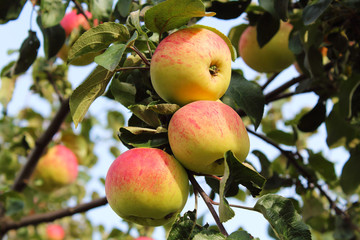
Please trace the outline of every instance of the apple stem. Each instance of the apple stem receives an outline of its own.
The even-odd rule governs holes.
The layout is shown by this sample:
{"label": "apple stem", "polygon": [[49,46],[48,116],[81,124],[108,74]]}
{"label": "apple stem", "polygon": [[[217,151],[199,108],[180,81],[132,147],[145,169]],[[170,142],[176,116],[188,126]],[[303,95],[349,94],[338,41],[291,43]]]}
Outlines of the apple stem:
{"label": "apple stem", "polygon": [[211,202],[212,201],[210,198],[204,191],[191,173],[188,173],[189,179],[193,186],[196,191],[200,194],[208,208],[214,219],[220,231],[223,235],[227,237],[228,235],[228,234],[226,230],[220,220],[218,215],[215,210]]}
{"label": "apple stem", "polygon": [[212,76],[217,76],[218,72],[218,67],[216,65],[212,65],[209,67],[209,71]]}

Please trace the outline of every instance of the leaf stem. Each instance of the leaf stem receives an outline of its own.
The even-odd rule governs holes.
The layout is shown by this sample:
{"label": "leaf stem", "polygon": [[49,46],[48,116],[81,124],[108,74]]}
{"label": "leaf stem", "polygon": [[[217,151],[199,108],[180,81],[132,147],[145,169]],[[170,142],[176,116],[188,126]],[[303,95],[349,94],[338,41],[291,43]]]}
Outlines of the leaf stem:
{"label": "leaf stem", "polygon": [[150,62],[149,61],[140,50],[133,45],[129,47],[138,54],[138,55],[143,61],[147,66],[150,66]]}
{"label": "leaf stem", "polygon": [[148,66],[146,67],[122,67],[115,69],[116,72],[129,70],[142,69],[146,70],[150,69]]}
{"label": "leaf stem", "polygon": [[[247,210],[254,211],[258,212],[258,210],[257,210],[252,207],[243,206],[241,205],[229,204],[229,206],[237,208],[239,208]],[[220,205],[220,203],[216,202],[211,199],[210,198],[210,202],[214,205]]]}
{"label": "leaf stem", "polygon": [[203,199],[213,217],[216,223],[219,228],[220,232],[227,237],[228,235],[227,231],[226,230],[220,220],[212,204],[211,205],[211,200],[198,183],[192,174],[188,174],[190,182],[191,182],[193,186],[199,193]]}

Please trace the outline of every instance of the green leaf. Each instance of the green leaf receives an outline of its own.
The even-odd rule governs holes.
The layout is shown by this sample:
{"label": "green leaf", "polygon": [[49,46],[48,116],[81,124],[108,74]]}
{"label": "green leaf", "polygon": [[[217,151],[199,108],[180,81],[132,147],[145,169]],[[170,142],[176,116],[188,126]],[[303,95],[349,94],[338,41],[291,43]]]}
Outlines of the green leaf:
{"label": "green leaf", "polygon": [[288,19],[288,10],[289,0],[274,0],[274,7],[278,17],[282,20],[286,22]]}
{"label": "green leaf", "polygon": [[6,23],[11,20],[14,20],[18,18],[24,6],[27,1],[25,0],[14,0],[10,1],[1,1],[0,4],[0,24],[2,24]]}
{"label": "green leaf", "polygon": [[111,16],[113,3],[113,0],[91,0],[90,3],[91,8],[91,12],[93,16],[93,19],[97,19],[100,22],[104,22],[109,20],[109,16]]}
{"label": "green leaf", "polygon": [[115,100],[119,102],[126,107],[127,107],[135,103],[135,99],[136,89],[134,85],[130,83],[122,82],[117,79],[115,79],[111,82],[110,89],[110,90],[115,99]]}
{"label": "green leaf", "polygon": [[333,0],[320,0],[318,1],[314,1],[314,3],[306,6],[303,11],[302,18],[305,25],[309,25],[315,22],[322,14],[328,7],[332,1]]}
{"label": "green leaf", "polygon": [[263,214],[264,216],[269,222],[272,228],[280,240],[311,240],[311,234],[309,229],[307,225],[303,223],[300,216],[296,211],[293,205],[291,200],[278,195],[272,194],[268,194],[261,197],[257,202],[254,207],[255,210]]}
{"label": "green leaf", "polygon": [[106,22],[95,27],[90,29],[81,35],[72,46],[69,51],[68,62],[70,62],[76,58],[88,53],[94,52],[92,53],[98,52],[108,47],[112,43],[117,42],[121,43],[125,43],[129,40],[130,36],[128,29],[123,25],[113,22]]}
{"label": "green leaf", "polygon": [[347,119],[349,119],[355,114],[352,112],[353,106],[353,101],[354,94],[356,90],[360,85],[360,74],[354,73],[353,73],[351,77],[345,81],[342,81],[342,84],[340,88],[339,101],[340,108],[340,112],[342,116]]}
{"label": "green leaf", "polygon": [[109,71],[101,66],[97,66],[93,72],[89,75],[81,85],[76,88],[70,98],[70,110],[75,127],[81,122],[89,108],[92,103],[95,99],[103,94],[108,84],[114,73]]}
{"label": "green leaf", "polygon": [[272,131],[271,131],[266,134],[267,136],[276,142],[280,144],[282,144],[286,145],[291,146],[295,145],[296,141],[296,138],[294,134],[286,132],[277,129]]}
{"label": "green leaf", "polygon": [[122,57],[124,53],[125,49],[134,44],[134,43],[138,36],[138,33],[135,31],[131,38],[128,40],[126,44],[123,44],[119,42],[114,43],[108,48],[106,50],[103,54],[100,55],[95,57],[95,62],[110,71],[114,71],[119,64]]}
{"label": "green leaf", "polygon": [[51,27],[44,27],[42,24],[42,19],[40,15],[37,19],[37,22],[43,34],[44,44],[43,48],[45,53],[45,58],[49,59],[55,56],[59,51],[64,44],[66,39],[65,31],[61,25],[59,24],[55,25]]}
{"label": "green leaf", "polygon": [[237,54],[235,49],[232,44],[229,38],[221,32],[214,28],[202,25],[200,25],[196,24],[196,25],[191,26],[191,28],[204,28],[213,32],[220,36],[226,43],[229,48],[229,49],[231,53],[231,57],[234,62],[237,57]]}
{"label": "green leaf", "polygon": [[225,171],[220,183],[219,193],[220,199],[219,213],[220,221],[224,222],[230,219],[234,216],[234,212],[229,206],[225,198],[227,191],[232,188],[233,185],[237,185],[241,184],[245,186],[250,192],[254,196],[259,195],[262,188],[266,180],[262,176],[246,163],[242,163],[238,161],[231,151],[225,152]]}
{"label": "green leaf", "polygon": [[161,125],[161,122],[157,113],[148,108],[147,106],[138,104],[136,105],[132,105],[128,107],[136,116],[150,126],[155,127],[157,127]]}
{"label": "green leaf", "polygon": [[12,75],[17,75],[26,72],[30,67],[36,59],[38,51],[38,49],[40,46],[40,42],[38,38],[37,37],[36,32],[29,30],[28,35],[28,37],[23,41],[21,46],[20,49],[20,53],[19,57],[13,67],[12,71]]}
{"label": "green leaf", "polygon": [[327,182],[334,181],[335,181],[337,177],[336,176],[334,165],[335,164],[331,162],[324,158],[322,154],[320,153],[316,153],[316,154],[311,151],[308,151],[309,155],[308,162],[309,160],[309,164],[313,170],[314,170],[324,177],[324,178]]}
{"label": "green leaf", "polygon": [[359,188],[360,184],[360,176],[359,172],[360,166],[360,146],[356,146],[358,147],[350,152],[351,156],[350,157],[343,167],[340,179],[340,184],[343,190],[346,194],[351,194],[355,192]]}
{"label": "green leaf", "polygon": [[[227,98],[236,103],[237,107],[244,111],[250,119],[256,130],[259,125],[262,119],[264,110],[265,102],[265,98],[262,91],[260,86],[253,82],[247,81],[240,73],[233,71],[232,74],[230,85],[224,96]],[[223,96],[224,103],[226,101]]]}
{"label": "green leaf", "polygon": [[240,0],[238,1],[230,1],[226,2],[218,1],[211,1],[211,6],[206,9],[207,11],[214,12],[216,13],[215,17],[221,19],[233,19],[238,17],[244,12],[251,2],[251,0]]}
{"label": "green leaf", "polygon": [[10,101],[11,101],[13,94],[13,92],[15,88],[15,84],[17,77],[15,76],[10,77],[9,74],[8,74],[11,69],[15,63],[14,61],[12,62],[11,62],[7,65],[1,70],[0,79],[1,79],[0,96],[0,102],[5,110],[6,111],[7,106]]}
{"label": "green leaf", "polygon": [[145,128],[137,127],[121,127],[119,131],[119,138],[124,145],[129,148],[140,147],[150,147],[154,148],[163,146],[167,144],[168,142],[167,135],[167,131],[164,129],[160,127],[156,129]]}
{"label": "green leaf", "polygon": [[239,49],[238,48],[239,42],[241,35],[243,32],[248,26],[248,24],[243,24],[236,26],[230,29],[230,30],[228,34],[228,38],[230,39],[231,43],[234,47],[236,52],[239,53]]}
{"label": "green leaf", "polygon": [[129,15],[131,7],[132,0],[119,0],[117,4],[117,8],[121,16],[125,18],[126,17]]}
{"label": "green leaf", "polygon": [[261,48],[267,44],[273,37],[278,31],[280,27],[280,23],[279,19],[273,17],[270,13],[266,12],[260,17],[260,18],[256,26],[257,37],[257,41],[259,45],[260,49]]}
{"label": "green leaf", "polygon": [[176,0],[167,0],[153,7],[146,11],[145,16],[145,24],[147,28],[153,32],[162,33],[170,30],[175,29],[187,24],[191,18],[196,17],[213,16],[214,13],[205,13],[205,7],[201,0],[184,0],[180,1]]}
{"label": "green leaf", "polygon": [[323,66],[323,58],[320,52],[317,47],[316,47],[312,45],[308,48],[310,49],[307,49],[304,61],[304,65],[308,71],[309,71],[312,78],[315,79],[319,77],[324,73]]}
{"label": "green leaf", "polygon": [[52,27],[59,24],[62,19],[64,16],[67,5],[68,4],[63,4],[63,0],[41,0],[40,6],[41,18],[41,22],[43,27],[46,28]]}
{"label": "green leaf", "polygon": [[226,239],[227,240],[253,240],[253,238],[250,234],[245,231],[241,230],[234,232],[229,235]]}
{"label": "green leaf", "polygon": [[314,131],[325,121],[326,117],[326,101],[322,99],[319,99],[317,104],[315,105],[313,109],[301,117],[297,126],[300,131],[305,132],[312,132]]}
{"label": "green leaf", "polygon": [[196,223],[196,210],[192,210],[194,211],[189,211],[185,213],[182,217],[180,217],[175,221],[170,230],[167,240],[191,239],[204,240],[214,239],[215,240],[222,240],[226,238],[217,231],[212,229],[208,229],[208,225],[202,226]]}
{"label": "green leaf", "polygon": [[159,114],[166,115],[170,115],[176,112],[180,107],[180,106],[176,104],[166,103],[151,103],[146,107],[149,109]]}

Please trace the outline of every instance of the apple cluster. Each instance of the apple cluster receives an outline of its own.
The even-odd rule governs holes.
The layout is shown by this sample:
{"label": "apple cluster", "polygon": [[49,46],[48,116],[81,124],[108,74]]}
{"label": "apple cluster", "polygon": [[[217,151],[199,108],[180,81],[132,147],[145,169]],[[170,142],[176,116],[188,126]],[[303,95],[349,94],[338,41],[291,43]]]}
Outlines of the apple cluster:
{"label": "apple cluster", "polygon": [[177,215],[183,208],[187,200],[189,189],[188,173],[202,174],[223,175],[225,167],[224,153],[231,150],[240,162],[244,161],[249,151],[249,138],[245,127],[239,115],[230,107],[219,100],[229,87],[231,75],[231,52],[225,40],[215,32],[205,28],[195,27],[189,27],[175,32],[163,39],[157,47],[151,59],[150,74],[152,84],[157,94],[166,102],[180,105],[180,109],[175,112],[171,118],[168,127],[168,139],[171,150],[169,153],[157,148],[133,148],[123,153],[113,162],[108,171],[105,182],[106,197],[111,208],[123,219],[147,226],[160,226],[175,220]]}

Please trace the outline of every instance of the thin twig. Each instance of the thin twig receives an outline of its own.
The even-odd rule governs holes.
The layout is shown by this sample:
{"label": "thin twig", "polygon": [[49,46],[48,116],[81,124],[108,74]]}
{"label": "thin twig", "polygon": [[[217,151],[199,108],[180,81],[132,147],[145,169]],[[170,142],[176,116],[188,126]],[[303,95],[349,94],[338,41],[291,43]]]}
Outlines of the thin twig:
{"label": "thin twig", "polygon": [[150,66],[150,62],[149,61],[146,57],[147,56],[144,56],[142,52],[134,46],[133,45],[129,47],[131,48],[131,49],[137,53],[139,57],[140,57],[147,66]]}
{"label": "thin twig", "polygon": [[75,0],[71,0],[75,5],[75,6],[80,13],[84,16],[89,23],[90,23],[89,19],[82,7],[80,3],[79,3]]}
{"label": "thin twig", "polygon": [[87,203],[83,203],[76,206],[51,212],[44,213],[27,216],[18,221],[4,221],[0,226],[0,234],[5,234],[8,230],[16,229],[30,225],[35,225],[46,222],[51,222],[57,219],[88,211],[89,210],[107,204],[107,200],[105,196],[101,198],[97,199]]}
{"label": "thin twig", "polygon": [[36,166],[39,159],[43,153],[47,145],[49,144],[53,137],[59,129],[61,125],[67,116],[70,110],[69,107],[69,99],[65,99],[62,103],[58,111],[47,129],[37,140],[34,148],[28,157],[27,161],[21,170],[14,182],[12,189],[19,192],[24,189]]}
{"label": "thin twig", "polygon": [[219,228],[220,232],[227,237],[228,235],[227,231],[226,230],[220,220],[213,206],[210,201],[211,200],[207,194],[204,191],[195,179],[193,175],[192,174],[188,174],[190,182],[191,182],[194,187],[199,193],[203,199],[213,217],[216,223]]}
{"label": "thin twig", "polygon": [[[243,206],[241,205],[229,204],[230,208],[231,207],[239,208],[247,210],[256,211],[257,213],[257,210],[253,209],[255,208]],[[216,202],[211,199],[210,198],[210,202],[214,205],[220,205],[220,203]]]}
{"label": "thin twig", "polygon": [[62,102],[64,101],[64,97],[63,96],[59,90],[50,72],[47,71],[47,76],[49,81],[58,97],[61,103]]}
{"label": "thin twig", "polygon": [[148,66],[146,67],[122,67],[115,69],[116,72],[129,70],[133,70],[137,69],[146,70],[150,69]]}
{"label": "thin twig", "polygon": [[269,77],[265,83],[261,88],[263,91],[275,78],[279,75],[279,71],[278,73],[274,73],[271,77]]}

